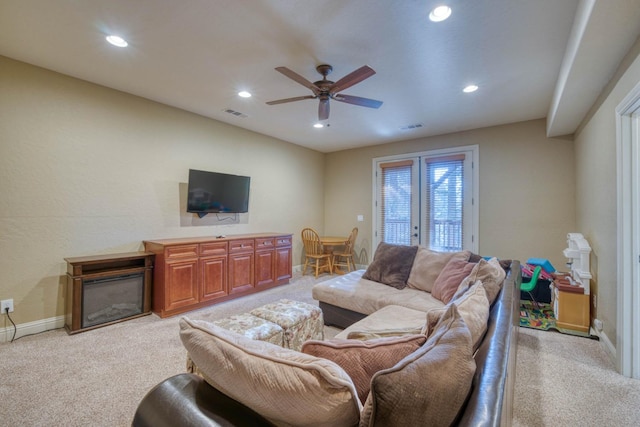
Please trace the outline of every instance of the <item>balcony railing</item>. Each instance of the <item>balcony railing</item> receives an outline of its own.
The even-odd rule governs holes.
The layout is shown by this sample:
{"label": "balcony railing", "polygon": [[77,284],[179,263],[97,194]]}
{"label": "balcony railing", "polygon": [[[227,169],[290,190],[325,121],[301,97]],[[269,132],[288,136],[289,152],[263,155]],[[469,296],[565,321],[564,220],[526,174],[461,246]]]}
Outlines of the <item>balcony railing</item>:
{"label": "balcony railing", "polygon": [[[432,232],[429,237],[429,248],[436,251],[447,252],[462,251],[462,221],[458,220],[434,220],[432,224]],[[383,241],[390,244],[411,245],[411,223],[407,220],[386,220],[384,227],[384,236]]]}

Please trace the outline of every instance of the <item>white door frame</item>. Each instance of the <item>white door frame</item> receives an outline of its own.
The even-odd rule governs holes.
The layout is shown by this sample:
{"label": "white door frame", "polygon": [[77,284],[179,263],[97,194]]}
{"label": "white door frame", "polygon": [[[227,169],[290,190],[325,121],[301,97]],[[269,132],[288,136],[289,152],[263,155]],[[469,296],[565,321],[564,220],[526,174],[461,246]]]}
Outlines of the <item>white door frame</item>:
{"label": "white door frame", "polygon": [[624,376],[640,379],[640,284],[639,280],[640,262],[640,113],[640,82],[628,94],[616,109],[617,198],[617,326],[616,355],[619,372]]}

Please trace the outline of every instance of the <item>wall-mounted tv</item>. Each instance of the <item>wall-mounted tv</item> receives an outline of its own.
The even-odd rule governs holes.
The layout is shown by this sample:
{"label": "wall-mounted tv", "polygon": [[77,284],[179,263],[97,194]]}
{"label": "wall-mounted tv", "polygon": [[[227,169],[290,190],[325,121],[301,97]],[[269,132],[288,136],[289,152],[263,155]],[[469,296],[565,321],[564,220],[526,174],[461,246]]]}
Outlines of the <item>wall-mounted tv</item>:
{"label": "wall-mounted tv", "polygon": [[190,169],[189,174],[188,189],[187,212],[195,213],[202,217],[209,213],[243,213],[248,212],[248,208],[250,184],[250,177]]}

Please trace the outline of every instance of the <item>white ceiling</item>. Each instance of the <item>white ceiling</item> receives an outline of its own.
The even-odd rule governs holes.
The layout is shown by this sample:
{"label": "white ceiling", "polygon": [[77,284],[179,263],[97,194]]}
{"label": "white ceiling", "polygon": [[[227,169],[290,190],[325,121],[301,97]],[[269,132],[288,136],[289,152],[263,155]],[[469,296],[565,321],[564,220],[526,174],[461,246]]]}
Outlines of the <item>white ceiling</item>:
{"label": "white ceiling", "polygon": [[[173,106],[323,152],[327,152],[546,117],[550,137],[573,133],[640,33],[640,0],[250,0],[106,0],[0,0],[0,54],[5,56]],[[315,99],[270,106],[265,101],[312,94],[310,90],[274,70],[282,65],[312,81],[321,79],[314,67],[325,62],[335,67],[329,78],[334,81],[366,64],[378,73],[342,93],[384,101],[378,110],[331,101],[330,127],[314,130],[319,102]],[[431,7],[446,2],[454,11],[447,21],[432,24],[427,17]],[[105,35],[116,33],[129,41],[128,48],[117,48],[105,43]],[[481,87],[476,93],[464,94],[461,89],[471,82]],[[245,100],[236,95],[239,90],[252,91],[253,97]],[[245,118],[223,112],[225,108],[239,111]],[[418,123],[423,127],[401,129]]]}

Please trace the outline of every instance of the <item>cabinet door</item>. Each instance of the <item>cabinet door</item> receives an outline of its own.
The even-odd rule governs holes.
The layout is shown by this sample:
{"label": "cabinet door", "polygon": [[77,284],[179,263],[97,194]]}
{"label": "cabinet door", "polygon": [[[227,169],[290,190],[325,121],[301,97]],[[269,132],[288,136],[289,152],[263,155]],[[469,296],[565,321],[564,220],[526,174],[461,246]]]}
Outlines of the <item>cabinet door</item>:
{"label": "cabinet door", "polygon": [[208,301],[228,295],[227,280],[227,259],[226,255],[221,257],[203,258],[200,259],[200,301]]}
{"label": "cabinet door", "polygon": [[275,261],[275,253],[273,249],[270,250],[256,251],[256,258],[255,262],[256,268],[255,275],[257,288],[271,285],[275,283],[274,271]]}
{"label": "cabinet door", "polygon": [[231,294],[249,291],[249,290],[253,289],[254,277],[254,252],[246,252],[248,253],[231,254],[229,257],[228,276],[230,291]]}
{"label": "cabinet door", "polygon": [[278,284],[287,283],[292,276],[292,247],[290,246],[288,247],[277,247],[275,251],[275,279]]}
{"label": "cabinet door", "polygon": [[167,262],[165,265],[165,304],[164,309],[168,311],[193,304],[198,302],[197,270],[198,260],[196,259]]}

